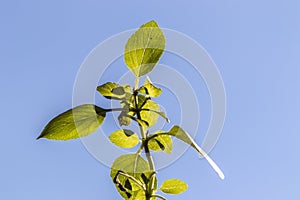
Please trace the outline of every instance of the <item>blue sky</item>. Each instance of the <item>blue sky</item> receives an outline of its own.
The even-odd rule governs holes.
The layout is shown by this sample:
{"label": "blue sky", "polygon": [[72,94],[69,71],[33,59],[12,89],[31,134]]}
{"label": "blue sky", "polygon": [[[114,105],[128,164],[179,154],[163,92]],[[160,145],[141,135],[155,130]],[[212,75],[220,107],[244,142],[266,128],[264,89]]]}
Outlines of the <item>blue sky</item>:
{"label": "blue sky", "polygon": [[[97,1],[93,0],[77,1],[1,1],[0,6],[0,52],[1,58],[0,75],[1,99],[1,133],[0,150],[1,154],[0,187],[0,199],[73,199],[120,199],[109,177],[109,169],[92,157],[86,150],[79,140],[64,142],[56,142],[44,140],[35,140],[46,123],[53,117],[72,106],[73,85],[80,65],[91,50],[98,44],[107,38],[122,31],[137,27],[153,18],[163,27],[170,28],[185,33],[205,47],[217,65],[223,78],[227,96],[227,115],[225,125],[219,141],[210,154],[223,170],[226,176],[224,181],[219,179],[204,160],[199,160],[197,155],[191,148],[175,163],[159,172],[159,180],[175,177],[185,180],[189,185],[189,190],[183,194],[169,199],[250,199],[297,199],[300,195],[299,187],[300,183],[299,161],[300,99],[299,89],[300,83],[300,37],[300,2],[296,0],[278,1],[264,0],[240,1],[236,0],[222,1],[146,1]],[[166,56],[161,59],[169,65],[173,61]],[[195,139],[200,143],[202,138],[200,133]]]}

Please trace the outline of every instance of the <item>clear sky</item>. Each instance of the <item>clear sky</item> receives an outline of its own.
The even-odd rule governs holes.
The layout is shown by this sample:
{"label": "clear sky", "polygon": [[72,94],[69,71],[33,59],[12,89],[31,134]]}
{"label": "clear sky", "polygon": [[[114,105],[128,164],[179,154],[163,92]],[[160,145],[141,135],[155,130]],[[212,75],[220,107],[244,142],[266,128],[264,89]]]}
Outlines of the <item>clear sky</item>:
{"label": "clear sky", "polygon": [[[226,176],[225,180],[220,180],[204,160],[199,160],[197,155],[191,148],[172,165],[159,171],[159,180],[175,177],[185,180],[189,185],[189,190],[181,195],[175,196],[169,199],[242,200],[264,199],[269,200],[296,199],[300,197],[300,163],[299,159],[300,143],[300,96],[299,92],[300,82],[300,1],[296,0],[276,1],[278,0],[252,1],[229,0],[225,1],[181,1],[177,0],[169,1],[107,1],[85,0],[63,1],[13,0],[0,2],[0,63],[1,110],[0,173],[0,199],[41,199],[45,200],[120,199],[109,177],[109,169],[91,156],[79,140],[64,142],[57,142],[35,139],[49,120],[72,106],[72,98],[73,86],[78,69],[85,58],[94,47],[109,37],[122,31],[138,27],[142,24],[153,19],[162,27],[178,30],[192,37],[207,50],[217,65],[223,78],[227,96],[227,113],[225,125],[220,139],[210,155],[219,164]],[[166,56],[161,61],[171,66],[174,61]],[[201,144],[203,136],[200,132],[195,139]],[[204,117],[208,109],[203,108]],[[162,97],[161,102],[168,102]],[[121,67],[126,71],[124,63]],[[192,86],[198,88],[197,83]]]}

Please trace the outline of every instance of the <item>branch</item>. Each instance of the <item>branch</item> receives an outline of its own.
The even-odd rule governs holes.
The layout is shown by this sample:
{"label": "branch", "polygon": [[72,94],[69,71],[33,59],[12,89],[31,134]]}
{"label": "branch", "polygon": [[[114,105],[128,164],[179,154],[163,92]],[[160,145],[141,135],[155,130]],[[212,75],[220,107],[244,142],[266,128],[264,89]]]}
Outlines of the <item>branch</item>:
{"label": "branch", "polygon": [[116,175],[117,178],[119,175],[122,175],[131,180],[144,191],[146,192],[146,189],[144,185],[136,179],[134,179],[136,178],[132,176],[123,172],[124,171],[119,170]]}

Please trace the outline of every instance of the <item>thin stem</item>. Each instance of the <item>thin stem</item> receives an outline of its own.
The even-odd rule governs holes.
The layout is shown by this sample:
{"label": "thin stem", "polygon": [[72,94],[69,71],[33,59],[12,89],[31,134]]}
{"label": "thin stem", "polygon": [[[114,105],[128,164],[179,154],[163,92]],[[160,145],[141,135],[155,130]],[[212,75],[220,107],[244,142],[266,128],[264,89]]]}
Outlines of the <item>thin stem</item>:
{"label": "thin stem", "polygon": [[[141,136],[143,141],[143,147],[148,161],[150,170],[154,172],[155,172],[155,168],[153,160],[151,155],[147,143],[145,145],[144,141],[148,141],[147,140],[147,136],[144,130],[144,129],[140,123],[139,124],[139,128]],[[142,120],[141,118],[140,111],[138,107],[138,103],[137,94],[136,92],[134,95],[135,104],[137,119]],[[149,187],[149,191],[145,192],[150,194],[154,191],[151,190],[154,188],[155,180],[155,173],[151,178]],[[146,195],[146,200],[150,200],[151,198],[151,196]]]}
{"label": "thin stem", "polygon": [[[146,146],[144,142],[144,141],[147,141],[147,134],[145,132],[143,127],[139,122],[139,128],[143,143],[142,146],[144,149],[149,165],[150,170],[154,172],[153,176],[151,178],[150,182],[150,186],[149,191],[145,192],[151,195],[147,196],[149,195],[146,195],[146,200],[150,200],[151,198],[152,189],[154,188],[155,180],[155,168],[153,160],[148,147],[147,142],[146,142]],[[140,77],[136,76],[136,80],[134,90],[135,91],[133,95],[134,95],[135,106],[137,118],[138,120],[142,120],[140,113],[140,110],[138,106],[138,94],[137,90],[139,85],[139,78]]]}
{"label": "thin stem", "polygon": [[148,138],[147,136],[147,142],[152,139],[161,135],[166,135],[175,136],[167,132],[160,132],[162,133],[157,133],[149,136]]}
{"label": "thin stem", "polygon": [[134,90],[137,90],[139,85],[139,77],[137,75],[136,77]]}
{"label": "thin stem", "polygon": [[146,190],[145,186],[132,176],[125,173],[121,171],[118,171],[116,176],[120,175],[124,176],[129,179],[130,179],[134,182],[135,182],[137,186],[139,186],[142,190],[146,191]]}
{"label": "thin stem", "polygon": [[146,145],[148,144],[144,145],[144,148],[147,159],[149,163],[149,166],[151,171],[155,171],[155,168],[153,160],[151,155],[150,152],[148,145]]}
{"label": "thin stem", "polygon": [[137,152],[136,153],[138,156],[140,154],[144,146],[145,145],[141,144]]}
{"label": "thin stem", "polygon": [[[150,169],[151,171],[155,171],[155,169],[152,157],[150,154],[150,152],[147,144],[143,146],[145,147],[144,148],[146,156],[148,160]],[[138,111],[138,106],[137,97],[135,94],[135,105],[137,110],[136,115],[137,113],[137,119],[142,120],[141,117],[139,109]],[[142,140],[145,140],[146,138],[147,137],[141,124],[139,124],[139,128],[142,138]]]}
{"label": "thin stem", "polygon": [[123,111],[127,109],[121,108],[112,108],[110,109],[104,109],[105,112],[109,112],[118,111]]}
{"label": "thin stem", "polygon": [[141,126],[142,126],[141,122],[146,123],[144,124],[148,126],[148,123],[144,120],[140,120],[134,117],[129,115],[125,115],[125,116],[130,118],[131,119],[135,121]]}
{"label": "thin stem", "polygon": [[137,152],[136,153],[135,161],[134,166],[134,172],[133,170],[134,174],[135,174],[137,166],[137,161],[138,157],[142,150],[144,145],[142,144],[144,143],[142,143],[139,148]]}

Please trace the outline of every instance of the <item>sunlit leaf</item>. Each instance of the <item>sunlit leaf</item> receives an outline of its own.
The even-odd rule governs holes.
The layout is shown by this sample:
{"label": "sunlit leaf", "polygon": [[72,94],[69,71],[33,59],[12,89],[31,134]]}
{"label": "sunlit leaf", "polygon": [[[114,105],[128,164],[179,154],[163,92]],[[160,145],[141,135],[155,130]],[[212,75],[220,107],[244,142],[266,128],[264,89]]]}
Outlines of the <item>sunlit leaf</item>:
{"label": "sunlit leaf", "polygon": [[149,97],[156,97],[160,96],[160,95],[162,92],[163,91],[159,88],[158,88],[154,85],[153,84],[150,80],[148,76],[144,84],[139,90],[141,93],[151,96]]}
{"label": "sunlit leaf", "polygon": [[123,99],[127,96],[126,95],[130,93],[131,91],[131,89],[129,85],[122,85],[112,82],[108,82],[104,84],[97,87],[97,91],[103,96],[109,99],[119,99],[117,100]]}
{"label": "sunlit leaf", "polygon": [[138,119],[138,118],[133,119],[137,122],[139,123],[137,124],[139,124],[143,127],[148,128],[149,127],[149,123],[147,121]]}
{"label": "sunlit leaf", "polygon": [[124,129],[122,130],[118,130],[112,133],[109,137],[110,141],[116,145],[123,148],[131,148],[135,146],[139,143],[139,139],[137,134],[131,131],[131,130]]}
{"label": "sunlit leaf", "polygon": [[149,172],[149,166],[147,161],[143,159],[140,155],[132,154],[126,154],[117,158],[114,162],[111,168],[113,171],[117,170],[121,170],[127,173],[131,174],[136,173],[140,174],[145,172]]}
{"label": "sunlit leaf", "polygon": [[[148,146],[150,150],[157,151],[162,151],[169,154],[170,153],[171,153],[173,148],[172,139],[170,135],[157,135],[158,136],[154,137],[148,141]],[[156,135],[158,133],[162,132],[163,131],[159,131],[153,134]]]}
{"label": "sunlit leaf", "polygon": [[104,120],[106,113],[103,109],[97,106],[90,104],[86,104],[74,108],[67,111],[59,115],[50,121],[46,126],[40,135],[37,139],[42,138],[57,140],[66,140],[75,139],[81,137],[86,136],[97,130]]}
{"label": "sunlit leaf", "polygon": [[[143,181],[142,174],[147,175],[145,176],[149,178],[151,173],[152,173],[150,169],[147,161],[143,159],[140,155],[132,154],[126,154],[117,158],[114,162],[111,168],[111,177],[113,180],[116,179],[116,175],[117,175],[119,170],[129,175],[134,177],[139,183],[145,186]],[[126,190],[126,192],[121,190],[116,183],[116,188],[123,198],[128,199],[135,199],[135,198],[142,190],[138,185],[137,183],[124,176],[120,175],[118,175],[118,181],[119,181],[121,185],[125,187],[126,181],[128,182],[129,181],[131,185],[132,191]],[[130,192],[131,196],[132,197],[128,198],[128,192]]]}
{"label": "sunlit leaf", "polygon": [[166,115],[163,111],[156,111],[148,109],[150,110],[148,111],[154,112],[161,116],[163,118],[169,123],[170,121]]}
{"label": "sunlit leaf", "polygon": [[[147,121],[148,123],[148,127],[151,127],[155,125],[159,116],[159,114],[158,113],[146,110],[142,110],[140,113],[141,117],[141,119]],[[151,100],[148,100],[144,105],[142,108],[160,112],[160,108],[158,104]]]}
{"label": "sunlit leaf", "polygon": [[139,28],[128,40],[125,47],[125,54],[124,56],[125,62],[131,71],[137,76],[142,76],[150,72],[154,67],[159,60],[164,51],[165,47],[165,39],[162,31],[159,27],[155,21],[150,21]]}
{"label": "sunlit leaf", "polygon": [[160,188],[161,191],[165,193],[172,194],[179,194],[184,192],[188,189],[188,185],[185,182],[178,179],[171,179],[164,181]]}
{"label": "sunlit leaf", "polygon": [[178,126],[173,126],[169,132],[167,134],[174,136],[181,140],[190,145],[199,152],[199,154],[205,158],[217,173],[221,179],[224,179],[225,177],[223,173],[219,167],[216,164],[197,144],[191,137],[188,133],[186,133],[183,129]]}
{"label": "sunlit leaf", "polygon": [[134,200],[146,200],[145,192],[141,190],[140,191],[139,190],[135,196]]}
{"label": "sunlit leaf", "polygon": [[160,106],[149,98],[142,95],[138,95],[138,108],[141,109],[140,115],[141,113],[141,119],[147,122],[147,128],[152,127],[156,123],[159,116],[159,115],[164,118],[168,123],[169,121],[169,120],[164,112],[160,110]]}

